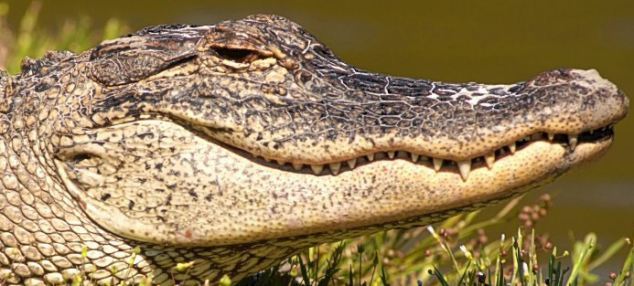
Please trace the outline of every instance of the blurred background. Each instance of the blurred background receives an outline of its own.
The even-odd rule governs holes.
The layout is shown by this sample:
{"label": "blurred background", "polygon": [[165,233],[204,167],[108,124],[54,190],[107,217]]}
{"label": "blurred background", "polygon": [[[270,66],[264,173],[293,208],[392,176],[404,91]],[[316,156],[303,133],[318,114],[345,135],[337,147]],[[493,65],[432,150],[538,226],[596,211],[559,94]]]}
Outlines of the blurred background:
{"label": "blurred background", "polygon": [[[553,1],[547,0],[519,1],[499,0],[477,1],[264,1],[253,3],[238,1],[111,1],[42,1],[37,6],[28,1],[7,1],[8,5],[0,11],[4,17],[4,30],[16,31],[31,29],[27,34],[40,33],[54,38],[67,31],[62,47],[76,51],[88,48],[103,38],[109,38],[150,25],[172,23],[211,24],[228,19],[238,18],[257,13],[271,13],[283,15],[299,23],[329,46],[343,60],[360,68],[383,73],[452,82],[473,81],[489,83],[509,83],[528,79],[543,71],[563,67],[594,68],[630,95],[634,95],[634,0],[592,1]],[[590,232],[599,234],[599,247],[624,237],[633,237],[634,231],[634,115],[630,117],[616,127],[617,139],[611,151],[602,159],[570,173],[541,189],[530,193],[527,199],[531,200],[545,193],[552,194],[554,206],[550,210],[547,219],[541,220],[535,226],[540,233],[548,233],[555,244],[566,245]],[[27,35],[25,39],[18,38],[0,48],[0,58],[5,59],[10,47],[28,45],[23,55],[38,56],[47,48],[47,42],[35,43]],[[15,74],[19,67],[19,62],[0,62]],[[500,225],[496,231],[514,233],[516,225]],[[28,9],[37,9],[38,18],[23,17]],[[5,34],[0,35],[0,41],[12,40]],[[487,211],[492,213],[498,210],[494,207]]]}

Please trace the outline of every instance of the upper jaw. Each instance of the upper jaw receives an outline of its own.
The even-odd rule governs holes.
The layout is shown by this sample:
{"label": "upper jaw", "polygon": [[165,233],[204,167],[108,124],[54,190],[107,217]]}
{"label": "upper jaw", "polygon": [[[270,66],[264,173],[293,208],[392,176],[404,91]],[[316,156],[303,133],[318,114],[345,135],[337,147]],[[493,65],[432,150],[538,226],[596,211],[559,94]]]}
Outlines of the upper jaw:
{"label": "upper jaw", "polygon": [[[612,83],[600,77],[596,71],[570,70],[558,70],[541,74],[530,81],[512,85],[448,84],[394,78],[392,82],[410,86],[429,85],[433,93],[426,95],[414,95],[421,89],[400,90],[404,93],[388,95],[367,91],[360,98],[344,97],[337,99],[323,99],[321,103],[309,100],[294,99],[292,93],[301,91],[289,89],[289,95],[282,98],[275,108],[267,111],[267,123],[251,115],[248,127],[237,123],[232,126],[233,132],[219,132],[217,128],[203,128],[209,137],[268,161],[273,161],[299,169],[308,168],[317,173],[329,168],[335,174],[346,167],[360,164],[384,153],[386,158],[399,156],[399,150],[410,158],[426,158],[463,163],[475,160],[484,162],[501,149],[511,152],[526,140],[549,139],[557,133],[564,137],[567,144],[574,147],[580,134],[601,129],[622,119],[627,113],[629,101]],[[292,130],[287,130],[288,121],[295,123]],[[454,95],[448,95],[447,90],[454,88]],[[478,91],[489,91],[481,96]],[[251,110],[256,114],[260,110]]]}
{"label": "upper jaw", "polygon": [[[453,138],[448,134],[435,133],[410,136],[395,127],[382,134],[372,135],[372,126],[360,129],[362,134],[354,137],[337,136],[329,137],[316,143],[310,140],[298,140],[278,145],[257,146],[262,141],[269,140],[275,142],[275,134],[268,133],[270,137],[256,138],[255,142],[251,142],[254,136],[239,137],[240,133],[220,133],[215,129],[201,128],[211,138],[251,158],[258,163],[293,172],[321,175],[337,175],[376,160],[403,159],[439,171],[452,171],[458,174],[466,181],[473,170],[480,168],[491,169],[495,162],[516,152],[521,152],[522,148],[537,141],[543,141],[561,145],[573,152],[578,145],[611,141],[613,131],[612,126],[626,115],[629,103],[623,92],[619,90],[610,82],[601,78],[593,71],[570,70],[545,73],[537,77],[531,82],[505,86],[506,89],[516,93],[503,95],[511,100],[512,105],[524,101],[532,102],[542,100],[549,102],[563,96],[563,102],[557,102],[542,109],[526,104],[514,114],[502,119],[501,124],[492,127],[466,121],[461,128],[457,125],[450,129],[445,128],[446,133],[459,132]],[[466,130],[477,130],[470,135]],[[407,96],[400,95],[405,100],[409,100]],[[447,124],[460,124],[455,122]]]}

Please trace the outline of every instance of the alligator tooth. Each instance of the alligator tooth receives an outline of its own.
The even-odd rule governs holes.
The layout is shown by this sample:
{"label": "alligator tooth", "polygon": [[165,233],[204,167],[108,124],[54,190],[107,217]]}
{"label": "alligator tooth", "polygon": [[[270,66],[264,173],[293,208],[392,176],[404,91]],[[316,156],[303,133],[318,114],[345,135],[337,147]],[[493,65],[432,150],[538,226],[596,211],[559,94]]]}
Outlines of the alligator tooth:
{"label": "alligator tooth", "polygon": [[333,175],[337,175],[339,173],[341,165],[341,163],[337,162],[339,163],[333,163],[329,164],[329,167]]}
{"label": "alligator tooth", "polygon": [[488,168],[490,169],[492,168],[495,161],[495,153],[491,153],[484,156],[485,157],[485,161]]}
{"label": "alligator tooth", "polygon": [[439,171],[441,168],[443,164],[443,159],[435,158],[433,158],[433,163],[434,169],[435,171]]}
{"label": "alligator tooth", "polygon": [[413,162],[417,162],[419,158],[419,155],[414,153],[409,154],[411,155],[411,159]]}
{"label": "alligator tooth", "polygon": [[292,163],[292,167],[296,170],[298,170],[298,171],[302,169],[303,165],[304,164],[298,163]]}
{"label": "alligator tooth", "polygon": [[393,159],[395,156],[395,152],[393,151],[388,151],[387,154],[389,158],[389,159]]}
{"label": "alligator tooth", "polygon": [[311,165],[311,168],[313,172],[317,175],[318,175],[322,172],[323,168],[323,165]]}
{"label": "alligator tooth", "polygon": [[568,139],[570,148],[574,151],[577,145],[578,141],[577,135],[568,135]]}
{"label": "alligator tooth", "polygon": [[286,162],[280,160],[276,160],[277,164],[281,166],[285,165]]}
{"label": "alligator tooth", "polygon": [[513,154],[516,152],[516,143],[513,143],[508,146],[508,147],[512,155]]}
{"label": "alligator tooth", "polygon": [[553,141],[555,136],[554,133],[547,133],[547,136],[549,141]]}
{"label": "alligator tooth", "polygon": [[461,176],[464,182],[465,181],[466,181],[468,177],[471,170],[471,160],[466,160],[468,161],[459,161],[457,162]]}
{"label": "alligator tooth", "polygon": [[366,156],[368,161],[370,161],[370,162],[374,160],[374,153],[370,154]]}
{"label": "alligator tooth", "polygon": [[348,160],[347,163],[348,167],[351,169],[353,169],[356,165],[356,159],[357,161],[356,157],[355,159]]}

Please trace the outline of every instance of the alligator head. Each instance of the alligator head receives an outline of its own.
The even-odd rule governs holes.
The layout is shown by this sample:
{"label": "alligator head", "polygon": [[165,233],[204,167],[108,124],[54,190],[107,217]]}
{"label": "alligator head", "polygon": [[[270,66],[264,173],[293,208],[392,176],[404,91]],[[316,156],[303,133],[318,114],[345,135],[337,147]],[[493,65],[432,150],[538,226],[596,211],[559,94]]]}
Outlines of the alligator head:
{"label": "alligator head", "polygon": [[260,15],[210,26],[157,26],[107,42],[82,54],[57,53],[36,62],[27,62],[24,73],[4,88],[11,94],[5,107],[10,132],[23,135],[42,157],[40,161],[71,205],[76,204],[96,226],[125,241],[173,247],[230,247],[270,241],[284,241],[287,246],[307,245],[386,228],[428,223],[461,210],[504,198],[535,186],[603,153],[613,141],[612,125],[624,117],[630,104],[623,93],[593,70],[559,70],[543,73],[528,81],[509,85],[455,84],[382,75],[359,70],[340,61],[333,53],[299,26],[281,17]]}

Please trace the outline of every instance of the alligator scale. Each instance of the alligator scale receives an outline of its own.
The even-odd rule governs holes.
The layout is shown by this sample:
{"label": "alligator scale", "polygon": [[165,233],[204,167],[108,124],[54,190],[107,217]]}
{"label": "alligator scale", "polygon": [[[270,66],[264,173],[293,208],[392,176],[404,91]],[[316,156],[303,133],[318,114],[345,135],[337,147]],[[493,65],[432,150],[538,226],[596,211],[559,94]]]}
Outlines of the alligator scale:
{"label": "alligator scale", "polygon": [[[82,272],[91,280],[105,285],[151,277],[159,284],[214,282],[226,273],[236,281],[312,245],[375,232],[382,229],[430,224],[464,209],[470,209],[523,192],[605,152],[613,140],[613,125],[626,115],[629,103],[624,94],[593,70],[556,70],[543,73],[528,81],[508,85],[454,84],[382,75],[361,70],[341,62],[332,52],[298,25],[278,16],[259,15],[209,26],[168,25],[147,28],[82,53],[52,52],[37,60],[25,60],[21,75],[0,74],[0,172],[0,275],[9,284],[61,284]],[[188,272],[172,272],[178,262],[194,262]]]}

